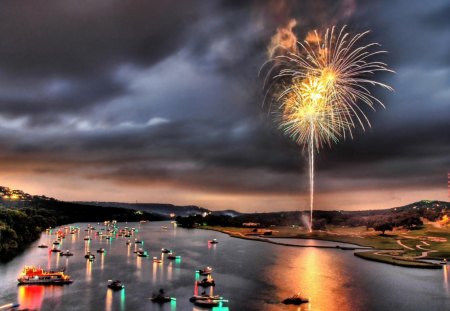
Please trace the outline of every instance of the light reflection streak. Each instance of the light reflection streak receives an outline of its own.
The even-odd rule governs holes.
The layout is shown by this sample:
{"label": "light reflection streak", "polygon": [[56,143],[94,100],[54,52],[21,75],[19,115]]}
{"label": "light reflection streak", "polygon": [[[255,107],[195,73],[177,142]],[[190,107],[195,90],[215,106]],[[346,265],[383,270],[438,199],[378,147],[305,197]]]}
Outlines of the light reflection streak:
{"label": "light reflection streak", "polygon": [[44,298],[45,290],[45,286],[34,285],[29,286],[20,286],[18,290],[18,302],[20,305],[20,307],[24,309],[37,310],[41,309]]}
{"label": "light reflection streak", "polygon": [[141,270],[142,266],[142,258],[138,256],[136,256],[136,265],[138,270]]}
{"label": "light reflection streak", "polygon": [[104,261],[105,253],[102,253],[100,254],[101,258],[101,262],[100,269],[103,270],[104,270]]}
{"label": "light reflection streak", "polygon": [[444,284],[444,288],[447,293],[448,296],[449,293],[449,286],[448,273],[448,269],[447,265],[443,265],[443,272]]}
{"label": "light reflection streak", "polygon": [[167,280],[171,281],[172,279],[173,271],[172,262],[169,262],[167,269]]}
{"label": "light reflection streak", "polygon": [[91,281],[92,269],[92,262],[90,260],[86,260],[86,281],[89,282]]}
{"label": "light reflection streak", "polygon": [[126,291],[124,287],[121,291],[120,303],[120,307],[121,311],[122,311],[126,310],[125,305],[125,303]]}
{"label": "light reflection streak", "polygon": [[54,253],[56,254],[55,258],[56,256],[56,268],[60,268],[59,267],[60,253]]}
{"label": "light reflection streak", "polygon": [[110,289],[108,288],[106,293],[105,306],[105,311],[111,311],[112,309],[112,302],[113,296],[112,289]]}
{"label": "light reflection streak", "polygon": [[337,256],[335,252],[327,250],[309,248],[304,250],[300,249],[279,248],[280,251],[276,253],[276,260],[273,265],[266,270],[267,276],[272,284],[276,287],[276,290],[279,302],[298,293],[305,298],[309,299],[309,303],[303,304],[297,310],[305,311],[310,310],[328,310],[326,311],[341,310],[341,306],[353,306],[357,309],[363,309],[362,300],[357,296],[353,295],[353,290],[343,287],[344,284],[348,284],[352,282],[350,275],[351,275],[341,258]]}

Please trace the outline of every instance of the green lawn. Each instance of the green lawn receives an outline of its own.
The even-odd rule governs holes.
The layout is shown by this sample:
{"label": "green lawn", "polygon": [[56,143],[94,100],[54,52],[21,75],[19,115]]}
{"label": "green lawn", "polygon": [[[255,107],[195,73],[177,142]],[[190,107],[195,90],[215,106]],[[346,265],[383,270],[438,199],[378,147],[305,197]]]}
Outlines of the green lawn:
{"label": "green lawn", "polygon": [[[403,266],[412,267],[430,267],[429,263],[417,261],[413,257],[421,256],[427,249],[435,251],[428,253],[428,258],[450,258],[450,227],[440,228],[430,224],[426,224],[421,230],[409,230],[399,229],[392,232],[388,232],[384,235],[364,227],[328,227],[326,231],[316,231],[311,233],[301,228],[295,227],[269,227],[272,232],[272,236],[266,236],[273,238],[285,238],[312,239],[332,241],[359,245],[374,248],[380,250],[399,250],[403,251],[394,256],[374,254],[376,252],[367,252],[355,253],[356,256],[371,260]],[[203,227],[201,228],[224,232],[236,237],[251,239],[260,239],[260,237],[247,234],[254,234],[251,228],[219,227]],[[404,248],[398,244],[398,240],[404,245],[413,249]],[[417,248],[418,244],[422,248]],[[444,242],[442,239],[448,239]]]}

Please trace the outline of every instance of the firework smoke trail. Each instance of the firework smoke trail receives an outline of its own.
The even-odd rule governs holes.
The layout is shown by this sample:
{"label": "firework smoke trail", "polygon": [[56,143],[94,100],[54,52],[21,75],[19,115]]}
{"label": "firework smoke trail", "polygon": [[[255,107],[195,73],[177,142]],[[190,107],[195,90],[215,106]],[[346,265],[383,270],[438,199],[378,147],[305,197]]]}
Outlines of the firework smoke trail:
{"label": "firework smoke trail", "polygon": [[[374,109],[375,104],[379,104],[384,107],[383,103],[369,92],[367,85],[381,87],[392,91],[390,86],[371,79],[372,75],[379,71],[392,72],[385,63],[370,60],[374,57],[386,51],[372,50],[380,45],[374,43],[358,46],[359,41],[369,32],[359,33],[352,37],[345,31],[345,25],[338,33],[334,27],[327,29],[321,38],[316,31],[308,34],[307,39],[303,43],[297,42],[299,49],[294,49],[279,45],[278,49],[285,49],[285,53],[273,53],[272,59],[262,67],[269,66],[264,84],[266,91],[265,101],[271,96],[278,104],[275,110],[281,128],[285,134],[308,150],[310,189],[310,231],[312,227],[312,223],[314,196],[314,153],[319,151],[325,144],[330,145],[344,139],[348,136],[352,137],[352,130],[359,124],[364,131],[366,123],[370,128],[370,122],[360,106],[360,102]],[[271,103],[270,108],[274,110]]]}

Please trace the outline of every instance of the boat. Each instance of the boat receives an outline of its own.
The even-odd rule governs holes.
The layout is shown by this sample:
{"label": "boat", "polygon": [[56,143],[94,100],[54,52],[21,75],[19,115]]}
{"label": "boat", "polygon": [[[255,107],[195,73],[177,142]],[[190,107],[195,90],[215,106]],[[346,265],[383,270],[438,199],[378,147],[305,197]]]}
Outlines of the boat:
{"label": "boat", "polygon": [[214,279],[210,278],[206,278],[201,281],[197,281],[197,285],[200,286],[204,287],[215,286],[215,282]]}
{"label": "boat", "polygon": [[219,243],[217,239],[214,238],[214,239],[207,241],[211,244],[218,244]]}
{"label": "boat", "polygon": [[167,258],[171,260],[174,260],[182,258],[180,257],[182,256],[178,256],[173,253],[169,253],[168,257]]}
{"label": "boat", "polygon": [[149,299],[152,301],[158,303],[162,303],[169,302],[173,300],[172,297],[168,296],[163,296],[157,295]]}
{"label": "boat", "polygon": [[130,245],[131,243],[130,239],[129,241],[128,239],[126,242],[126,245]]}
{"label": "boat", "polygon": [[16,303],[10,303],[0,306],[0,310],[15,310],[20,307],[20,304]]}
{"label": "boat", "polygon": [[91,238],[88,236],[87,235],[84,239],[85,241],[89,241]]}
{"label": "boat", "polygon": [[206,267],[204,268],[196,271],[199,273],[199,274],[204,276],[209,275],[212,273],[212,268],[210,267]]}
{"label": "boat", "polygon": [[141,220],[140,223],[146,223],[148,221],[144,220]]}
{"label": "boat", "polygon": [[305,303],[309,302],[309,300],[302,297],[298,294],[295,294],[295,295],[282,301],[283,304],[299,305]]}
{"label": "boat", "polygon": [[39,267],[39,268],[32,266],[25,266],[24,269],[18,278],[19,285],[32,284],[69,284],[73,282],[69,275],[64,274],[64,271],[46,271]]}
{"label": "boat", "polygon": [[107,287],[113,290],[121,290],[125,287],[120,280],[113,280],[115,281],[109,280],[109,285],[108,283]]}
{"label": "boat", "polygon": [[136,244],[141,244],[144,242],[141,240],[137,240],[136,238],[135,243]]}
{"label": "boat", "polygon": [[160,289],[158,294],[154,294],[150,300],[157,303],[162,303],[169,302],[176,299],[169,296],[165,296],[164,290],[162,289]]}
{"label": "boat", "polygon": [[167,226],[163,226],[160,228],[164,231],[165,231],[169,228]]}
{"label": "boat", "polygon": [[157,258],[158,257],[153,257],[153,262],[156,263],[162,263],[162,260]]}
{"label": "boat", "polygon": [[40,244],[39,246],[38,244],[38,248],[48,248],[48,245],[44,244]]}
{"label": "boat", "polygon": [[68,256],[73,256],[73,252],[72,254],[69,250],[66,250],[66,252],[60,252],[60,256],[65,256],[70,257]]}
{"label": "boat", "polygon": [[59,252],[57,253],[61,252],[61,250],[56,248],[52,248],[51,251],[52,252],[56,252],[54,253]]}
{"label": "boat", "polygon": [[99,248],[101,249],[97,249],[97,253],[104,253],[105,251],[105,249],[103,248]]}
{"label": "boat", "polygon": [[440,261],[441,266],[442,265],[446,265],[447,264],[447,260],[445,257],[444,259]]}
{"label": "boat", "polygon": [[53,245],[58,245],[61,243],[59,241],[55,241],[54,240]]}
{"label": "boat", "polygon": [[194,301],[194,304],[201,307],[206,308],[211,307],[215,307],[219,305],[219,301],[217,300],[209,299],[205,299],[207,300],[198,300]]}
{"label": "boat", "polygon": [[196,295],[192,296],[189,300],[192,302],[200,300],[222,300],[223,298],[218,295],[211,295],[204,294],[200,295]]}
{"label": "boat", "polygon": [[164,248],[162,248],[161,251],[161,253],[166,253],[167,254],[172,252],[172,250]]}
{"label": "boat", "polygon": [[147,257],[149,256],[147,252],[145,251],[138,251],[137,254],[137,256],[142,257]]}
{"label": "boat", "polygon": [[86,260],[87,259],[91,259],[91,258],[95,259],[95,254],[94,256],[91,252],[87,252],[85,255]]}

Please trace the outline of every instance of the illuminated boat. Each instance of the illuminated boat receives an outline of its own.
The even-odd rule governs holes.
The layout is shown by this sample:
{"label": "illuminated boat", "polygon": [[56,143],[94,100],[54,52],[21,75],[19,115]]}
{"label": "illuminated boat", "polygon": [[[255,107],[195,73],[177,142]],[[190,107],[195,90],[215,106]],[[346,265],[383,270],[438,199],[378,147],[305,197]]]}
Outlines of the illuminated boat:
{"label": "illuminated boat", "polygon": [[169,296],[163,296],[157,295],[149,299],[152,301],[158,303],[162,303],[169,302],[173,300],[175,300],[175,299]]}
{"label": "illuminated boat", "polygon": [[284,304],[298,305],[309,302],[309,300],[300,296],[299,294],[298,294],[293,295],[293,296],[282,301],[283,305]]}
{"label": "illuminated boat", "polygon": [[164,231],[165,231],[169,228],[167,226],[163,226],[160,228]]}
{"label": "illuminated boat", "polygon": [[126,245],[130,245],[131,243],[131,241],[129,240],[127,240]]}
{"label": "illuminated boat", "polygon": [[72,254],[71,252],[67,250],[66,252],[61,252],[59,253],[61,257],[62,256],[67,256],[68,257],[73,256],[73,252]]}
{"label": "illuminated boat", "polygon": [[152,302],[159,303],[164,303],[169,302],[173,300],[175,301],[176,299],[169,296],[165,296],[164,290],[162,289],[160,289],[158,294],[154,294],[150,299]]}
{"label": "illuminated boat", "polygon": [[135,244],[141,244],[144,242],[141,240],[135,239]]}
{"label": "illuminated boat", "polygon": [[215,282],[214,279],[210,278],[206,278],[201,281],[197,281],[197,285],[200,286],[204,287],[215,286]]}
{"label": "illuminated boat", "polygon": [[95,259],[95,255],[93,255],[90,251],[85,254],[85,258],[91,260],[91,259]]}
{"label": "illuminated boat", "polygon": [[206,267],[203,269],[197,270],[197,271],[199,274],[204,276],[209,275],[212,273],[212,268],[210,267]]}
{"label": "illuminated boat", "polygon": [[87,236],[83,239],[86,241],[88,241],[92,239],[88,236]]}
{"label": "illuminated boat", "polygon": [[445,258],[441,261],[440,262],[441,265],[446,265],[447,263],[447,259]]}
{"label": "illuminated boat", "polygon": [[15,310],[20,307],[20,304],[16,303],[10,303],[0,306],[0,310]]}
{"label": "illuminated boat", "polygon": [[52,248],[51,251],[52,252],[58,253],[62,251],[61,250],[57,248]]}
{"label": "illuminated boat", "polygon": [[121,290],[125,287],[120,280],[113,280],[115,281],[109,280],[109,285],[108,283],[107,287],[114,290]]}
{"label": "illuminated boat", "polygon": [[40,248],[48,248],[48,245],[44,244],[41,244],[37,247]]}
{"label": "illuminated boat", "polygon": [[147,252],[142,250],[137,252],[137,256],[142,257],[147,257],[149,256]]}
{"label": "illuminated boat", "polygon": [[214,239],[207,241],[211,244],[218,244],[219,243],[217,239]]}
{"label": "illuminated boat", "polygon": [[103,248],[99,248],[101,249],[97,249],[97,253],[104,253],[105,251],[105,249]]}
{"label": "illuminated boat", "polygon": [[59,241],[55,241],[54,240],[53,245],[58,245],[61,243]]}
{"label": "illuminated boat", "polygon": [[194,302],[200,300],[222,300],[223,298],[218,295],[209,295],[203,294],[201,295],[196,295],[192,296],[189,300],[192,302]]}
{"label": "illuminated boat", "polygon": [[161,249],[161,253],[166,253],[167,254],[173,252],[169,249],[163,248]]}
{"label": "illuminated boat", "polygon": [[157,258],[158,257],[153,257],[153,262],[156,263],[162,263],[162,260]]}
{"label": "illuminated boat", "polygon": [[30,284],[69,284],[73,282],[68,274],[67,276],[63,271],[46,271],[40,268],[25,266],[24,270],[23,270],[18,279],[19,285]]}
{"label": "illuminated boat", "polygon": [[182,257],[180,256],[176,255],[173,253],[169,253],[168,257],[167,257],[168,259],[173,260],[179,259]]}

